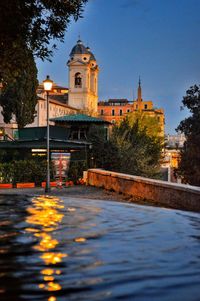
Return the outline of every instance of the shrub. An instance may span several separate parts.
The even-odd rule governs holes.
[[[82,160],[80,161],[71,161],[70,163],[68,175],[68,178],[72,180],[73,182],[77,182],[80,177],[81,179],[83,175],[83,171],[87,169],[86,163],[87,162]]]
[[[37,159],[33,160],[23,160],[15,161],[8,163],[1,163],[0,166],[0,179],[1,183],[13,183],[15,186],[17,182],[33,182],[37,185],[38,185],[42,184],[40,183],[46,180],[46,160]],[[52,166],[51,169],[51,179],[53,174],[52,171]]]

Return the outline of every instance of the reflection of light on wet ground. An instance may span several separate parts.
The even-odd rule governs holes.
[[[56,301],[56,297],[52,296],[48,298],[48,301]]]
[[[80,237],[79,238],[75,238],[74,241],[76,242],[80,242],[81,243],[86,241],[86,238]]]
[[[53,239],[51,235],[45,233],[41,233],[39,234],[35,234],[35,236],[40,237],[41,237],[41,241],[40,241],[39,245],[35,246],[35,250],[36,249],[40,251],[48,251],[50,249],[54,249],[58,243],[59,242],[55,239]]]
[[[68,207],[67,210],[67,211],[72,212],[76,211],[76,209],[72,207]]]
[[[31,300],[52,301],[68,301],[139,300],[167,301],[171,300],[192,301],[198,301],[200,278],[200,253],[199,242],[200,218],[199,214],[178,212],[164,209],[101,201],[70,198],[63,198],[63,201],[57,198],[45,197],[30,199],[18,200],[17,205],[15,197],[10,205],[8,198],[3,199],[4,207],[0,202],[0,234],[2,238],[0,250],[0,299],[7,301]]]
[[[61,199],[54,197],[42,196],[33,199],[32,203],[32,207],[27,208],[29,215],[25,221],[31,226],[26,228],[27,233],[33,233],[33,235],[39,239],[38,244],[33,247],[42,253],[40,257],[44,262],[46,266],[51,265],[55,265],[62,262],[63,258],[69,256],[65,253],[59,252],[56,251],[56,247],[59,245],[59,241],[50,233],[57,229],[62,220],[63,214],[59,211],[64,208],[63,203]],[[46,268],[41,270],[41,275],[43,275],[43,279],[44,283],[38,284],[39,288],[50,292],[55,291],[60,291],[63,287],[56,281],[56,277],[62,273],[59,269]],[[47,301],[56,301],[56,296],[50,296]]]
[[[68,256],[67,254],[59,253],[49,252],[45,252],[44,254],[39,257],[42,258],[44,261],[46,265],[55,264],[60,263],[61,262],[63,257],[67,257]]]

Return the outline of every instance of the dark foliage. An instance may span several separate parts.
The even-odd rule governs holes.
[[[91,126],[88,136],[89,141],[92,143],[92,149],[90,152],[90,167],[94,167],[101,168],[109,170],[116,170],[118,166],[118,150],[116,146],[110,141],[107,140],[107,134],[106,130],[102,127],[101,128],[93,126],[92,128]]]
[[[200,86],[195,85],[189,88],[186,92],[186,96],[184,97],[182,102],[184,107],[188,108],[191,114],[191,116],[181,121],[177,129],[177,131],[184,133],[186,137],[186,141],[183,148],[181,152],[181,160],[178,168],[176,174],[182,177],[184,182],[194,185],[200,186],[200,127]]]
[[[50,59],[52,52],[56,45],[51,42],[56,40],[63,41],[65,32],[72,17],[76,20],[80,17],[83,10],[83,6],[88,0],[61,0],[57,1],[43,0],[27,0],[23,1],[19,0],[0,0],[0,56],[1,60],[0,69],[0,81],[3,87],[1,102],[5,122],[10,122],[13,114],[16,116],[18,126],[22,127],[33,121],[35,109],[36,101],[37,71],[34,61],[34,56],[43,59]]]
[[[2,183],[13,183],[14,185],[18,182],[33,182],[40,186],[42,182],[46,180],[46,160],[42,159],[33,159],[29,160],[21,160],[9,162],[1,163],[0,166],[0,178]],[[51,165],[51,179],[53,176],[53,170]]]
[[[68,179],[73,181],[74,183],[78,182],[76,181],[83,177],[83,171],[87,170],[86,161],[84,160],[80,160],[72,161],[71,159],[68,173]]]
[[[93,146],[90,157],[93,157],[93,167],[101,168],[130,174],[154,178],[159,177],[161,150],[161,142],[159,139],[148,136],[145,129],[141,129],[137,121],[131,126],[127,118],[118,125],[114,127],[111,136],[110,141],[106,140],[104,129],[100,129],[94,127],[90,130],[89,139]]]
[[[24,48],[20,50],[21,60],[19,57],[18,66],[21,64],[22,56],[24,61],[23,62],[24,68],[21,68],[21,71],[17,73],[15,77],[16,81],[12,81],[7,83],[3,88],[1,92],[0,99],[0,103],[3,109],[2,113],[4,117],[4,122],[9,123],[12,119],[14,115],[19,128],[22,128],[28,124],[32,123],[34,121],[35,113],[35,107],[37,103],[37,99],[36,90],[38,85],[37,76],[37,70],[32,53],[27,49]]]
[[[124,119],[119,125],[114,128],[112,138],[112,143],[117,147],[119,159],[118,164],[118,171],[125,173],[141,176],[153,178],[159,178],[160,162],[162,146],[160,138],[154,138],[148,135],[146,129],[141,129],[137,119],[131,126],[128,119]]]
[[[49,58],[52,53],[53,48],[55,48],[55,44],[52,45],[52,39],[63,41],[65,32],[72,16],[76,20],[80,17],[83,10],[83,6],[88,0],[61,0],[57,1],[43,0],[24,0],[26,1],[17,0],[13,1],[1,0],[0,3],[0,51],[1,62],[0,73],[0,77],[6,82],[11,74],[21,70],[17,64],[15,64],[15,56],[18,56],[18,51],[20,52],[21,48],[25,45],[33,54],[42,59]]]

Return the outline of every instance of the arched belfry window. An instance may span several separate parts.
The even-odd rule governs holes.
[[[75,75],[75,88],[81,88],[82,86],[82,82],[81,73],[79,72],[78,71]]]

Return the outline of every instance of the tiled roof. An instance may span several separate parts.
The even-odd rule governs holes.
[[[53,83],[52,89],[69,90],[68,89],[68,87],[61,86],[56,84],[57,83]],[[45,91],[44,90],[44,86],[41,82],[38,87],[38,89]]]
[[[49,99],[52,99],[58,101],[62,103],[67,104],[68,100],[68,95],[67,93],[65,94],[51,94],[49,95]]]
[[[0,144],[0,149],[31,149],[36,148],[41,149],[46,148],[46,140],[45,138],[43,139],[24,140],[6,141],[1,141]],[[86,142],[80,141],[65,140],[51,139],[50,137],[49,142],[49,147],[54,150],[57,149],[63,149],[70,150],[74,149],[75,150],[84,149],[85,147],[90,145],[91,144]]]
[[[61,122],[78,122],[95,123],[110,123],[99,118],[94,117],[83,114],[73,114],[71,115],[66,115],[59,117],[49,119],[52,121]]]
[[[123,102],[128,103],[128,100],[126,99],[109,99],[108,102],[122,102],[125,103]]]

